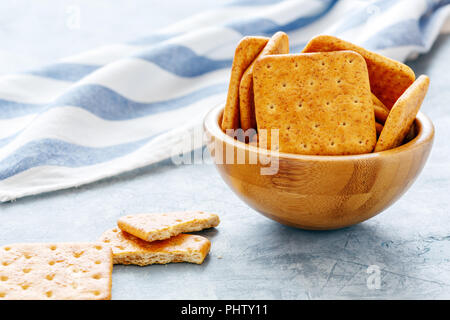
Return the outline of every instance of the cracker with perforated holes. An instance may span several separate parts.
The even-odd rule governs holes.
[[[267,129],[267,141],[271,141],[271,129],[279,129],[279,150],[283,152],[303,154],[326,155],[339,155],[367,153],[372,151],[376,142],[375,122],[366,63],[360,54],[350,51],[340,51],[339,52],[275,55],[264,57],[255,64],[254,76],[255,109],[259,135],[262,129]]]
[[[229,84],[226,103],[223,115],[221,126],[224,131],[231,129],[235,130],[240,127],[239,120],[239,85],[243,74],[248,67],[261,51],[267,43],[269,39],[265,37],[253,37],[244,37],[239,43],[235,51]]]
[[[391,59],[335,37],[327,35],[320,35],[311,39],[302,52],[328,52],[344,50],[352,50],[362,55],[365,59],[367,64],[370,80],[371,90],[383,103],[390,110],[394,104],[402,94],[415,80],[415,75],[412,69],[400,62]]]
[[[384,124],[387,118],[389,113],[389,109],[387,109],[387,107],[372,93],[371,95],[373,104],[375,117],[376,121],[382,124]]]
[[[154,264],[165,264],[175,262],[186,262],[198,264],[202,263],[209,252],[211,245],[210,241],[206,238],[201,236],[188,234],[180,234],[169,239],[150,242],[144,241],[117,228],[104,232],[100,239],[103,243],[110,246],[113,251],[113,258],[114,264],[133,264],[143,266]]]
[[[112,262],[113,262],[111,249],[101,243],[26,243],[22,244],[13,244],[0,247],[0,299],[15,300],[38,300],[45,299],[68,300],[106,300],[111,298]]]
[[[120,229],[129,233],[143,240],[148,241],[163,240],[177,235],[183,233],[203,230],[207,228],[216,227],[220,222],[218,215],[212,213],[208,213],[200,211],[187,211],[185,212],[149,213],[143,214],[128,215],[120,218],[117,223]]]
[[[259,55],[246,70],[241,79],[239,89],[239,97],[240,119],[241,127],[244,131],[252,128],[256,129],[256,121],[254,107],[253,80],[253,70],[255,62],[265,56],[277,54],[285,54],[289,53],[289,42],[287,34],[283,32],[276,32],[271,38]]]
[[[408,134],[425,97],[429,86],[429,79],[426,75],[421,75],[403,94],[394,105],[390,112],[382,130],[375,148],[374,152],[382,151],[394,148],[400,145]]]

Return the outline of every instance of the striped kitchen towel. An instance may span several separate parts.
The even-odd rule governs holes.
[[[67,58],[39,70],[0,77],[0,201],[8,201],[29,195],[77,186],[115,175],[163,160],[175,153],[185,151],[185,136],[199,126],[205,113],[219,103],[224,102],[234,50],[240,39],[246,35],[262,35],[269,36],[278,31],[285,31],[290,36],[291,52],[299,52],[308,40],[318,34],[332,34],[399,60],[404,60],[429,50],[450,11],[450,1],[414,0],[381,0],[377,1],[335,0],[250,1],[240,0],[195,16],[133,42],[108,46]]]

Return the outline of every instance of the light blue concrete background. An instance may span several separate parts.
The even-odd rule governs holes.
[[[147,267],[115,266],[113,274],[113,299],[243,299],[394,298],[450,298],[450,149],[448,141],[450,136],[450,63],[450,36],[441,36],[430,53],[410,63],[417,74],[426,73],[431,77],[431,88],[422,109],[433,121],[436,127],[436,138],[434,148],[424,171],[409,191],[394,205],[378,216],[359,225],[337,231],[323,232],[304,231],[286,227],[265,218],[246,206],[229,190],[212,165],[175,166],[168,161],[113,178],[78,188],[22,199],[15,202],[0,205],[0,245],[16,242],[85,241],[95,240],[106,229],[112,227],[121,215],[137,212],[200,209],[219,213],[222,221],[218,228],[198,233],[212,239],[212,251],[203,265],[180,264],[156,265]],[[183,10],[172,11],[170,2],[148,1],[135,1],[135,6],[129,5],[127,1],[115,1],[121,5],[109,7],[106,0],[89,1],[88,13],[82,13],[82,21],[90,26],[99,24],[95,33],[83,30],[83,23],[79,34],[69,34],[70,30],[53,30],[62,23],[60,15],[68,1],[45,1],[48,5],[42,8],[34,1],[11,1],[16,7],[10,10],[7,1],[0,3],[0,53],[11,52],[30,57],[30,61],[8,68],[17,69],[43,63],[99,45],[117,41],[125,41],[147,33],[146,28],[150,29],[163,26],[207,6],[208,1],[190,1],[188,6],[182,1],[175,1]],[[378,265],[381,271],[381,289],[370,290],[367,286],[368,265]],[[106,8],[110,11],[103,15],[98,14]],[[63,3],[52,8],[50,4]]]

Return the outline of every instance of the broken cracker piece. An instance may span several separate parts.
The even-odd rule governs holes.
[[[244,131],[252,128],[256,130],[256,121],[254,107],[253,78],[253,70],[255,62],[265,56],[277,54],[285,54],[289,53],[289,42],[287,34],[283,32],[277,32],[272,37],[258,56],[246,70],[241,79],[239,89],[239,98],[240,102],[239,106],[240,110],[240,119],[241,127]]]
[[[149,242],[157,240],[164,240],[182,233],[198,231],[208,228],[215,227],[220,223],[220,219],[216,214],[199,211],[187,211],[185,212],[151,213],[143,214],[128,215],[120,218],[117,223],[120,229],[141,239]]]
[[[100,243],[24,243],[20,244],[13,244],[0,247],[0,299],[15,300],[19,299],[28,300],[53,299],[58,300],[106,300],[111,298],[112,252],[110,248]]]
[[[401,145],[410,130],[427,92],[429,85],[429,79],[426,75],[421,75],[403,94],[394,105],[389,114],[378,140],[374,151],[377,152],[394,148]]]
[[[267,135],[267,142],[271,141],[271,129],[279,129],[279,148],[281,152],[318,155],[338,155],[367,153],[372,151],[376,142],[375,122],[366,63],[360,54],[352,51],[339,51],[335,52],[299,54],[273,55],[264,57],[255,64],[254,76],[255,109],[258,128],[258,134],[261,138],[261,130],[265,128]]]
[[[345,50],[352,50],[362,55],[366,61],[370,80],[371,90],[383,103],[390,110],[394,104],[403,93],[415,80],[415,75],[412,69],[402,63],[365,49],[351,43],[329,35],[319,35],[310,40],[302,52],[327,52]]]
[[[207,238],[201,236],[188,234],[180,234],[171,238],[164,240],[149,242],[142,240],[117,228],[104,232],[100,239],[103,243],[109,245],[113,252],[113,258],[114,264],[133,264],[143,266],[154,264],[165,264],[173,262],[188,262],[197,264],[201,264],[209,252],[211,244]]]
[[[235,130],[239,128],[239,85],[243,74],[248,67],[261,51],[267,43],[269,39],[265,37],[244,37],[239,43],[235,51],[232,67],[226,103],[223,115],[221,126],[222,130],[224,131],[232,129]]]

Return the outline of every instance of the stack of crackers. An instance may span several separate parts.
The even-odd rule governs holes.
[[[246,37],[241,40],[236,49],[231,72],[228,94],[221,125],[226,133],[236,136],[235,132],[240,129],[258,133],[250,139],[250,143],[284,152],[314,155],[344,155],[370,153],[396,148],[415,135],[414,130],[414,121],[428,89],[429,79],[425,74],[416,79],[413,70],[404,64],[332,36],[321,35],[313,38],[299,54],[289,54],[288,36],[281,31],[269,38],[259,37]],[[275,129],[277,134],[276,147],[272,136]]]
[[[130,215],[123,217],[118,220],[118,228],[114,228],[105,232],[99,240],[112,248],[114,264],[133,264],[143,266],[151,264],[164,264],[172,262],[187,262],[201,264],[209,252],[211,244],[207,238],[198,235],[184,234],[186,232],[192,232],[218,226],[220,222],[219,218],[216,214],[199,211],[191,211],[189,212],[180,212],[145,214]]]
[[[112,274],[113,264],[134,264],[142,266],[158,263],[163,264],[174,262],[187,262],[201,264],[209,252],[211,244],[207,238],[201,236],[182,233],[196,231],[217,226],[220,221],[218,215],[199,211],[181,212],[129,215],[118,219],[118,227],[105,232],[97,243],[44,243],[14,244],[0,247],[0,299],[20,299],[24,300],[57,299],[107,300],[111,298]]]

